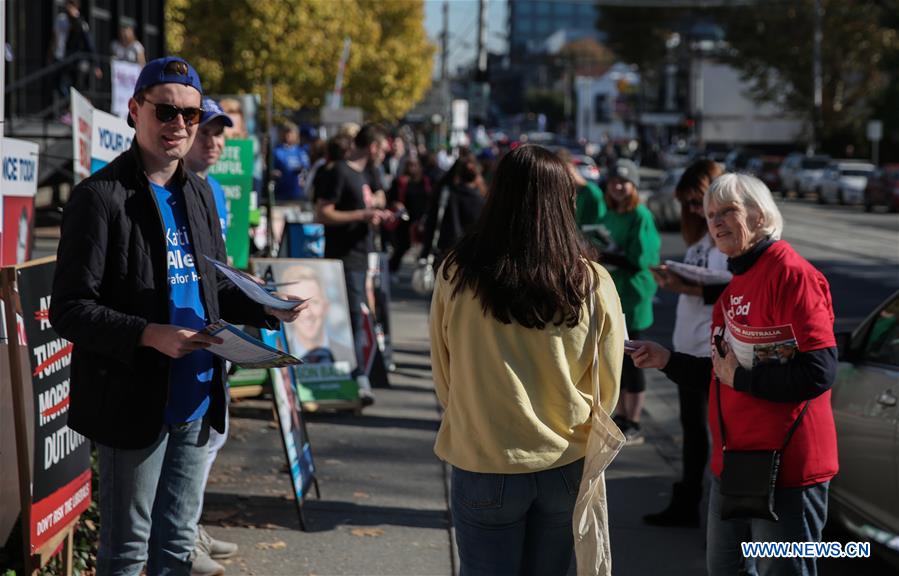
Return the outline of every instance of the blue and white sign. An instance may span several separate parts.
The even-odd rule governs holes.
[[[2,175],[2,196],[15,196],[32,197],[36,194],[37,188],[39,145],[33,142],[8,138],[3,138]]]
[[[135,131],[127,125],[126,120],[94,108],[92,115],[91,160],[91,173],[95,173],[122,153],[130,148]]]

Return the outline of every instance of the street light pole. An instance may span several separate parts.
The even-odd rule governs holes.
[[[822,70],[822,40],[823,34],[822,30],[823,10],[822,0],[814,0],[814,26],[813,49],[813,104],[812,137],[811,146],[816,150],[819,145],[821,136],[822,126],[823,87]]]

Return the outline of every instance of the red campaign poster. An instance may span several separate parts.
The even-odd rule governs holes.
[[[0,203],[0,221],[2,228],[0,235],[0,265],[7,266],[22,263],[30,259],[32,246],[32,232],[34,208],[34,199],[37,189],[39,148],[37,143],[3,137],[2,177],[0,175],[0,190],[2,190],[2,203]]]
[[[2,246],[2,254],[0,254],[0,262],[4,266],[20,264],[31,259],[33,240],[32,236],[34,212],[34,196],[11,196],[4,194],[3,199],[3,222],[2,226],[3,232],[0,242]]]

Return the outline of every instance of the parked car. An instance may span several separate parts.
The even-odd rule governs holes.
[[[829,156],[823,155],[817,156],[809,156],[805,157],[801,160],[800,167],[796,175],[796,185],[795,189],[799,197],[803,198],[814,192],[826,168],[831,160]]]
[[[832,390],[832,404],[837,431],[840,471],[833,480],[830,498],[832,515],[838,522],[863,539],[875,541],[899,554],[899,403],[899,290],[883,303],[853,333],[838,335],[841,352],[838,374]]]
[[[885,206],[892,212],[899,212],[899,164],[888,164],[879,169],[869,178],[863,194],[863,199],[865,210],[870,212],[874,206]]]
[[[687,165],[693,156],[694,151],[683,142],[679,142],[669,146],[669,147],[662,151],[661,156],[662,164],[665,169],[670,169],[679,168]]]
[[[835,202],[841,204],[861,204],[864,199],[864,192],[868,179],[873,173],[875,169],[874,165],[866,162],[849,160],[834,160],[826,169],[816,188],[818,202],[822,204]]]
[[[659,230],[678,230],[680,226],[681,206],[675,195],[676,186],[686,168],[675,168],[667,172],[659,185],[654,189],[649,189],[645,201],[646,205],[654,215],[656,225]]]
[[[724,163],[727,171],[732,172],[737,172],[746,170],[749,161],[760,154],[757,151],[747,148],[738,147],[733,149],[726,155]]]
[[[784,158],[781,156],[775,156],[767,155],[765,156],[757,156],[750,158],[746,165],[746,171],[763,181],[772,192],[781,190],[781,184],[779,170]]]
[[[797,178],[798,172],[801,167],[802,160],[805,158],[805,154],[799,152],[795,152],[790,154],[785,158],[780,167],[778,172],[780,179],[780,186],[779,190],[784,197],[789,192],[797,189]]]

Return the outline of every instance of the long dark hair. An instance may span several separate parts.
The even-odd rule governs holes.
[[[576,226],[574,217],[575,183],[565,164],[551,152],[537,145],[524,145],[506,154],[499,162],[483,211],[475,228],[461,239],[442,265],[443,276],[454,285],[452,297],[456,297],[466,288],[473,289],[484,310],[505,325],[515,321],[524,327],[542,329],[548,324],[574,326],[579,323],[583,303],[599,278],[588,261],[590,252]]]
[[[695,214],[686,206],[686,202],[690,200],[690,197],[698,193],[704,197],[713,180],[725,172],[716,161],[706,158],[701,158],[689,165],[683,173],[677,184],[675,194],[681,205],[681,233],[687,245],[692,245],[704,237],[708,231],[706,219]]]

